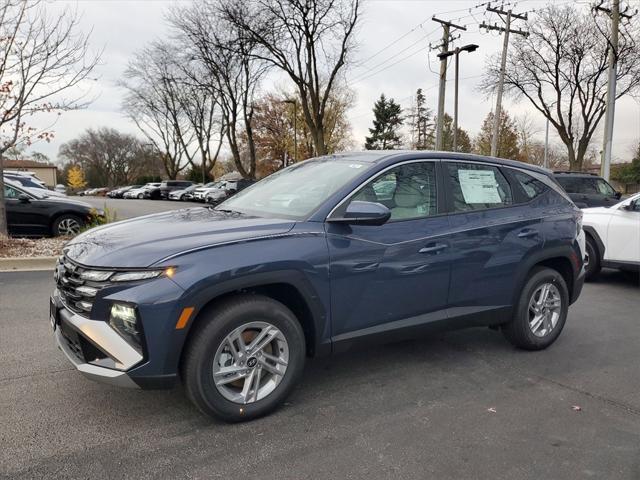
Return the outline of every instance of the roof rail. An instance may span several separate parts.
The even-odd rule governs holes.
[[[599,176],[597,173],[588,172],[578,171],[553,171],[554,174],[578,174],[582,175]]]

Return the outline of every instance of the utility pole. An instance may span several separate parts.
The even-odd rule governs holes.
[[[445,102],[446,73],[447,69],[447,61],[446,57],[441,58],[439,87],[438,108],[436,130],[436,141],[435,150],[442,150],[443,146],[443,129]],[[452,39],[450,33],[452,28],[466,31],[466,27],[455,24],[451,22],[439,19],[434,16],[432,20],[442,25],[443,31],[442,43],[432,48],[440,48],[441,52],[440,56],[448,51],[449,43]]]
[[[293,163],[296,163],[298,158],[297,149],[297,143],[298,145],[297,136],[297,99],[286,99],[281,102],[293,105],[294,117],[293,125],[294,131],[294,150]],[[285,158],[285,167],[287,166],[287,162]]]
[[[612,8],[607,8],[602,6],[603,2],[596,6],[595,10],[607,13],[611,19],[611,37],[609,43],[608,78],[605,117],[605,122],[601,163],[601,176],[609,182],[610,176],[610,170],[612,151],[612,142],[615,111],[617,67],[619,28],[620,16],[629,19],[633,16],[627,14],[628,6],[622,13],[620,10],[620,0],[612,0]]]
[[[453,151],[458,152],[458,95],[459,73],[459,54],[464,51],[471,53],[478,49],[478,45],[474,44],[470,44],[462,47],[458,47],[453,50],[440,53],[438,57],[442,60],[452,55],[455,55],[455,70],[454,93],[454,106],[453,129]]]
[[[549,120],[547,117],[546,122],[545,140],[544,151],[544,162],[543,164],[544,168],[549,168],[548,161],[548,151],[549,131]]]
[[[509,39],[511,33],[521,35],[526,37],[530,34],[524,30],[511,29],[512,18],[527,21],[528,17],[527,13],[523,14],[516,14],[510,9],[506,11],[501,8],[493,8],[490,3],[487,7],[487,11],[498,14],[505,24],[505,26],[501,27],[495,24],[490,26],[484,22],[479,27],[488,30],[496,30],[505,34],[503,42],[503,46],[501,60],[501,64],[494,117],[493,134],[491,148],[491,156],[497,156],[501,114],[505,72]],[[504,14],[507,18],[502,18]]]

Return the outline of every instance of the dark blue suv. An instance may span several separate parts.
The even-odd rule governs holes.
[[[67,245],[55,272],[56,288],[50,301],[51,320],[58,345],[79,371],[91,378],[118,385],[148,388],[171,387],[180,378],[190,399],[204,412],[232,422],[264,415],[282,403],[300,377],[306,357],[338,352],[359,343],[411,338],[437,330],[486,325],[500,330],[517,347],[536,351],[552,344],[563,330],[569,305],[579,297],[583,282],[584,235],[581,226],[582,214],[548,172],[527,164],[469,155],[432,152],[384,152],[331,155],[296,164],[264,179],[214,208],[200,207],[162,213],[100,227],[81,234]]]

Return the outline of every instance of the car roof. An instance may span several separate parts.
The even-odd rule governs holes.
[[[322,159],[327,158],[352,160],[375,163],[394,160],[396,161],[416,159],[466,160],[475,162],[495,164],[525,169],[538,172],[547,175],[552,173],[550,170],[534,165],[518,161],[467,153],[424,150],[368,150],[370,151],[350,152],[342,152],[333,154],[318,158]]]

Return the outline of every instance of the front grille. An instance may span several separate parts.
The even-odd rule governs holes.
[[[72,261],[68,257],[64,256],[58,260],[58,264],[56,268],[56,282],[62,301],[68,308],[76,313],[83,314],[89,314],[92,308],[95,296],[99,290],[111,284],[107,281],[100,282],[96,281],[89,281],[82,278],[82,274],[90,269],[81,266]]]

